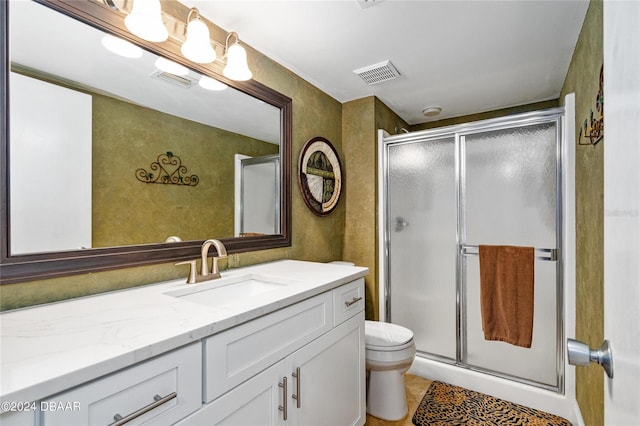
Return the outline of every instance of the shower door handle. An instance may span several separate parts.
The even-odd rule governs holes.
[[[396,220],[395,232],[400,232],[410,224],[402,217],[397,217]]]
[[[569,338],[567,341],[568,360],[570,365],[587,365],[591,363],[596,363],[602,366],[609,378],[613,379],[613,363],[611,346],[608,340],[605,340],[600,348],[596,349],[590,349],[588,345],[585,343]]]

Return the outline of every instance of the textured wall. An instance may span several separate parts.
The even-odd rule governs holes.
[[[246,137],[112,98],[93,94],[93,234],[92,238],[93,248],[163,242],[168,236],[175,235],[186,241],[213,235],[219,238],[234,237],[234,153],[242,154],[254,157],[277,153],[278,146]],[[182,165],[188,169],[184,176],[198,175],[199,181],[196,186],[140,183],[134,172],[140,168],[158,175],[150,166],[160,155],[169,151],[179,157]]]
[[[397,128],[409,126],[375,96],[361,99],[343,104],[342,129],[348,184],[346,192],[347,209],[344,236],[344,259],[369,268],[371,273],[365,278],[366,288],[366,319],[378,319],[378,296],[377,218],[377,129],[383,129],[392,134]]]
[[[594,146],[576,146],[576,169],[575,173],[576,193],[576,338],[587,343],[592,347],[599,347],[604,339],[603,250],[604,227],[603,220],[603,147],[605,140]],[[602,1],[591,1],[561,94],[561,100],[568,93],[574,92],[576,104],[576,138],[580,128],[592,109],[596,114],[595,99],[599,86],[599,74],[603,59]],[[586,425],[604,425],[604,379],[601,367],[593,365],[576,368],[576,396]]]
[[[366,307],[365,312],[367,320],[377,318],[377,282],[375,232],[376,228],[376,155],[374,114],[375,102],[373,97],[369,97],[343,104],[342,129],[342,135],[344,143],[346,177],[348,184],[346,188],[346,219],[344,233],[344,248],[343,255],[344,259],[369,268],[371,272],[365,277],[366,293]]]
[[[246,45],[248,61],[256,80],[292,98],[293,102],[293,116],[292,195],[292,246],[290,247],[231,255],[228,260],[221,262],[221,267],[235,267],[288,258],[325,262],[342,258],[345,205],[344,194],[335,211],[327,217],[318,217],[307,208],[301,197],[296,178],[298,155],[305,142],[315,136],[322,136],[330,140],[337,150],[343,163],[341,122],[342,118],[342,105],[337,101],[293,73]],[[156,282],[186,276],[187,269],[169,264],[162,264],[32,282],[4,285],[0,287],[0,310],[10,309],[44,303]],[[224,33],[219,29],[214,29],[211,36],[217,40],[224,40]],[[171,7],[181,6],[174,2],[168,2]],[[186,8],[179,13],[186,16]],[[203,235],[202,238],[216,235]],[[347,176],[345,186],[349,185]]]

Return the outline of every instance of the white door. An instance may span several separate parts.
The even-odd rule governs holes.
[[[612,345],[614,378],[605,380],[605,426],[640,425],[640,195],[640,24],[640,1],[604,1],[604,92],[605,96],[604,187],[604,234],[605,338],[609,339]]]

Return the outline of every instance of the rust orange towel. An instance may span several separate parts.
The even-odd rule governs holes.
[[[531,348],[533,325],[534,277],[534,247],[496,246],[480,245],[479,250],[480,274],[480,290],[482,325],[485,339],[502,341],[515,345],[527,348]]]

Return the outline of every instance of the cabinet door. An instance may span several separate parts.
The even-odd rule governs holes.
[[[290,378],[289,423],[302,426],[351,425],[363,425],[366,419],[365,390],[364,311],[355,316],[321,337],[315,340],[291,355],[286,360],[286,367]]]
[[[283,386],[286,379],[285,361],[282,360],[205,406],[200,410],[180,422],[180,426],[192,425],[197,426],[213,425],[238,426],[281,426],[285,425],[284,415],[285,411],[284,403],[287,398],[285,392],[291,392]],[[291,380],[287,380],[287,388]]]

